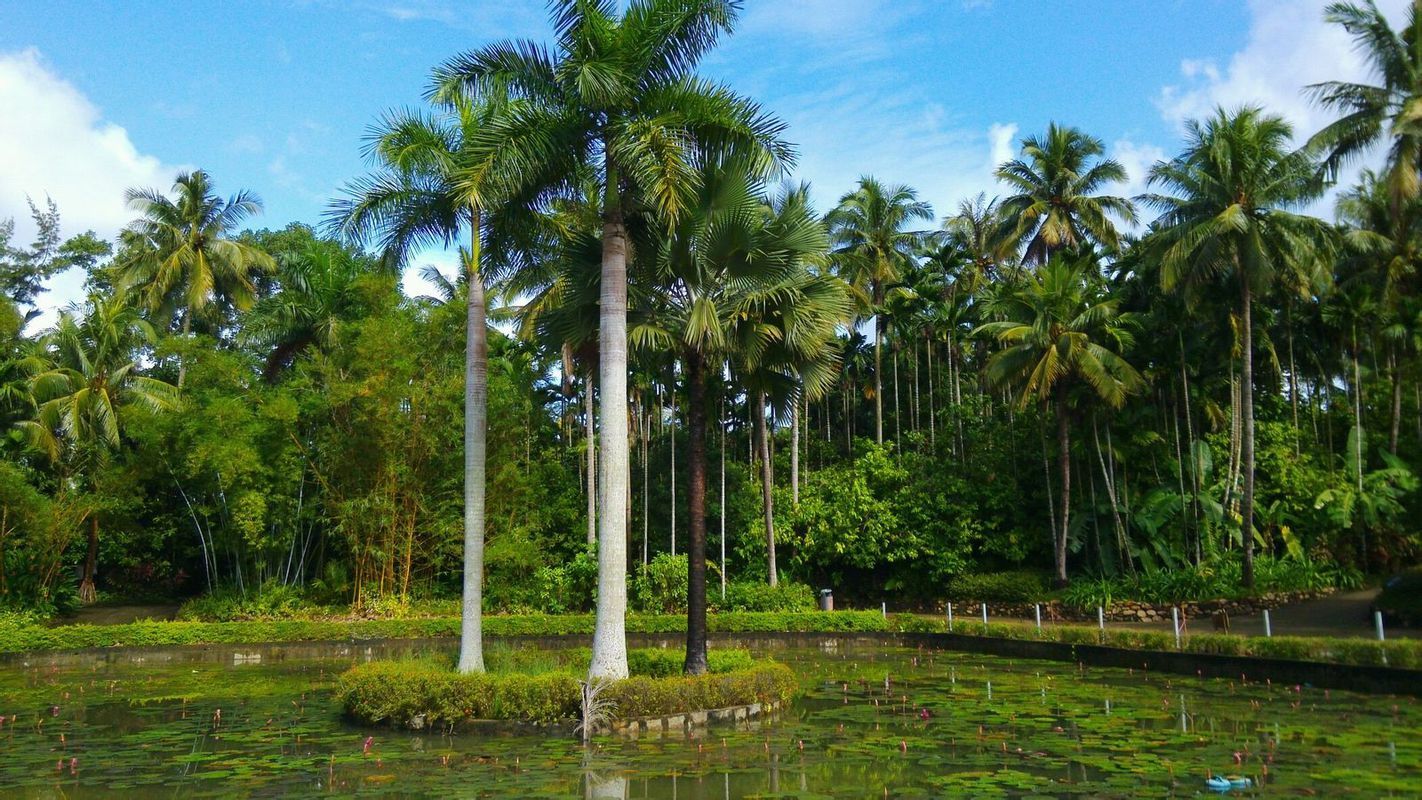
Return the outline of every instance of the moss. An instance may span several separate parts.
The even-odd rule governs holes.
[[[429,660],[372,662],[354,667],[339,678],[335,695],[347,715],[362,723],[406,726],[419,719],[424,725],[449,726],[474,720],[491,719],[530,723],[568,722],[579,717],[581,694],[576,672],[562,671],[531,675],[516,673],[458,674],[444,665]],[[657,716],[755,703],[784,702],[794,694],[798,683],[789,667],[766,661],[751,663],[737,655],[738,668],[697,676],[667,675],[637,675],[611,684],[603,693],[617,719]],[[649,651],[634,651],[637,655],[628,662],[660,670],[660,656],[648,656]]]

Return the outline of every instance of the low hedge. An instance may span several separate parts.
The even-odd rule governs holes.
[[[308,620],[228,622],[149,621],[115,625],[69,625],[50,627],[26,623],[14,624],[0,620],[0,653],[79,649],[99,647],[277,643],[281,642],[429,638],[458,636],[460,621],[457,617],[423,619],[339,621]],[[707,616],[710,631],[732,633],[786,632],[856,632],[888,630],[879,612],[726,612]],[[592,633],[595,617],[588,615],[555,615],[485,616],[484,633],[488,636],[549,636]],[[634,633],[673,634],[686,632],[685,615],[628,615],[627,630]]]
[[[1182,637],[1181,650],[1188,652],[1371,666],[1422,668],[1422,640],[1392,640],[1380,642],[1368,639],[1335,637],[1245,636],[1225,634],[1188,634]],[[951,633],[960,635],[1110,646],[1133,650],[1174,651],[1174,634],[1164,631],[1108,628],[1103,632],[1093,625],[1046,625],[1039,630],[1031,623],[991,623],[985,627],[981,622],[955,619],[950,632],[946,620],[910,615],[893,615],[889,622],[895,631],[914,633]]]
[[[339,677],[335,695],[347,715],[360,723],[405,726],[454,726],[474,720],[497,720],[543,724],[575,721],[581,713],[581,691],[576,674],[563,672],[529,675],[514,673],[461,674],[432,661],[379,661],[356,666]],[[634,677],[614,682],[602,692],[614,719],[658,716],[757,703],[784,702],[792,698],[798,684],[790,668],[773,662],[760,662],[745,668],[699,676]]]

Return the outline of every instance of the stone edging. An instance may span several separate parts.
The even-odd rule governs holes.
[[[717,709],[694,711],[670,715],[619,720],[612,720],[598,732],[611,733],[630,738],[638,738],[645,735],[685,734],[713,723],[745,723],[778,711],[781,706],[775,702],[765,703],[754,703]]]

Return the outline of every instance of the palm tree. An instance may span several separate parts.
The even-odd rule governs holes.
[[[1378,79],[1377,84],[1330,81],[1308,87],[1316,102],[1343,115],[1314,135],[1309,145],[1328,149],[1322,166],[1329,177],[1336,176],[1340,166],[1369,152],[1373,146],[1385,142],[1388,148],[1385,181],[1394,210],[1419,195],[1419,170],[1422,166],[1422,123],[1414,109],[1422,99],[1422,52],[1417,43],[1422,40],[1422,0],[1409,2],[1405,26],[1395,31],[1373,0],[1365,0],[1362,4],[1334,2],[1325,9],[1325,19],[1346,29]]]
[[[1012,388],[1018,395],[1018,405],[1024,408],[1033,401],[1053,406],[1057,425],[1058,462],[1061,487],[1054,554],[1057,583],[1064,586],[1067,581],[1066,559],[1070,502],[1070,419],[1073,406],[1083,400],[1100,399],[1115,408],[1121,407],[1128,396],[1144,385],[1141,376],[1122,356],[1133,342],[1130,316],[1119,311],[1119,302],[1106,291],[1090,259],[1068,260],[1059,257],[1025,279],[1024,283],[995,299],[991,310],[1005,318],[982,325],[977,330],[1004,345],[987,363],[988,376],[995,384]],[[1073,390],[1079,388],[1086,396],[1080,399]]]
[[[1005,237],[1014,243],[1026,243],[1024,261],[1043,264],[1053,253],[1094,242],[1114,251],[1121,244],[1112,216],[1133,224],[1137,216],[1132,202],[1125,198],[1100,193],[1108,184],[1126,181],[1126,169],[1116,160],[1103,158],[1104,148],[1102,141],[1075,128],[1050,124],[1044,137],[1029,137],[1022,142],[1021,156],[1000,166],[995,175],[1017,193],[1003,199],[1000,205]]]
[[[901,185],[886,185],[867,175],[860,179],[858,188],[842,197],[837,207],[827,215],[837,268],[841,276],[858,294],[861,307],[873,318],[874,340],[875,444],[883,444],[882,367],[883,309],[888,291],[905,271],[914,253],[925,237],[924,233],[904,229],[915,220],[932,221],[933,213],[930,204],[919,200],[914,189]]]
[[[249,309],[255,299],[254,275],[274,269],[273,259],[256,247],[228,238],[249,216],[260,213],[262,206],[258,196],[243,190],[225,201],[213,193],[209,174],[202,170],[178,175],[173,188],[177,199],[171,199],[155,189],[130,189],[125,193],[128,205],[143,215],[127,228],[133,236],[133,257],[119,266],[119,285],[134,292],[149,311],[166,319],[180,313],[182,334],[188,335],[195,317],[210,323],[215,308]],[[185,382],[185,362],[179,360],[178,388]]]
[[[601,502],[598,524],[599,587],[590,679],[626,677],[626,540],[628,463],[627,362],[628,215],[635,208],[651,209],[663,221],[675,221],[688,211],[697,181],[696,164],[711,160],[705,151],[739,152],[758,174],[781,170],[793,160],[793,150],[780,138],[784,125],[729,89],[695,77],[696,64],[734,24],[740,7],[736,0],[634,0],[620,13],[610,0],[553,0],[551,5],[556,44],[553,50],[532,41],[504,41],[452,58],[436,72],[442,87],[461,87],[477,96],[512,96],[511,110],[481,134],[482,160],[462,175],[476,183],[486,171],[503,164],[529,197],[558,193],[590,171],[601,180],[603,218],[599,357]]]
[[[722,363],[728,354],[729,336],[743,315],[752,314],[767,292],[781,291],[803,270],[806,260],[822,256],[828,245],[824,228],[808,204],[808,187],[788,187],[773,202],[762,197],[760,184],[737,165],[707,167],[695,207],[661,244],[655,265],[660,298],[629,330],[632,346],[677,351],[686,380],[689,447],[689,589],[686,673],[700,674],[706,671],[706,584],[705,533],[707,394],[707,368]],[[819,313],[821,309],[799,308],[801,314]]]
[[[347,186],[347,198],[333,206],[330,217],[337,230],[357,242],[375,238],[389,267],[404,267],[412,253],[426,246],[450,247],[467,235],[469,248],[460,248],[466,287],[466,329],[464,447],[464,567],[460,656],[458,667],[461,672],[484,671],[482,643],[482,591],[484,547],[487,432],[487,320],[481,247],[487,231],[498,226],[484,214],[495,177],[487,175],[481,182],[456,182],[454,174],[474,161],[475,138],[492,122],[497,105],[450,92],[442,96],[442,114],[392,113],[367,132],[366,157],[376,165],[376,172]]]
[[[83,309],[72,308],[62,313],[54,329],[43,338],[43,353],[33,360],[30,388],[37,410],[35,418],[17,423],[31,445],[71,475],[83,476],[94,489],[102,466],[121,445],[123,433],[132,412],[140,407],[154,412],[173,408],[177,403],[177,389],[168,383],[139,374],[138,353],[157,339],[154,330],[121,293],[104,298],[92,295]],[[99,533],[98,513],[89,511],[89,537],[80,590],[81,602],[94,602]]]
[[[1283,119],[1248,106],[1232,113],[1220,108],[1209,121],[1188,123],[1186,150],[1170,162],[1157,163],[1150,172],[1149,183],[1169,189],[1173,194],[1146,194],[1141,200],[1162,211],[1150,234],[1161,257],[1161,283],[1165,290],[1217,288],[1232,281],[1238,294],[1241,361],[1241,418],[1240,465],[1243,473],[1240,524],[1244,553],[1243,579],[1246,586],[1253,586],[1254,445],[1252,309],[1255,297],[1273,291],[1287,275],[1307,275],[1326,243],[1327,227],[1318,219],[1288,211],[1318,197],[1322,189],[1315,164],[1306,152],[1289,150],[1292,128]],[[1311,282],[1303,278],[1286,281],[1290,286],[1307,287]]]
[[[280,291],[257,302],[242,329],[243,337],[268,350],[263,376],[271,382],[306,349],[313,347],[325,350],[335,345],[344,324],[361,315],[363,310],[359,288],[361,277],[375,273],[377,267],[370,259],[330,241],[315,241],[300,252],[288,254],[278,260]]]

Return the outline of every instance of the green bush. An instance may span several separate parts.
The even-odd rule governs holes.
[[[686,555],[672,555],[668,553],[661,553],[640,569],[633,581],[632,597],[635,607],[644,612],[669,614],[686,611],[688,599],[688,559]]]
[[[628,652],[629,673],[634,676],[665,677],[682,674],[685,659],[684,650],[662,649],[637,649]],[[708,670],[712,673],[721,673],[750,668],[755,664],[749,651],[742,649],[723,650],[713,649],[708,651]]]
[[[356,666],[339,677],[335,695],[346,714],[362,723],[408,725],[419,718],[428,726],[452,725],[472,720],[493,719],[535,723],[569,722],[580,716],[581,692],[574,672],[553,672],[535,675],[512,673],[458,674],[446,665],[429,660],[373,662]],[[612,715],[619,719],[663,715],[753,703],[783,702],[792,697],[798,685],[792,671],[783,665],[764,661],[744,668],[700,676],[651,677],[642,675],[615,682],[602,695],[612,703]]]
[[[284,620],[310,618],[332,610],[307,601],[296,587],[272,581],[262,585],[256,591],[243,593],[235,590],[225,590],[189,600],[182,605],[178,613],[178,619],[194,621]]]
[[[724,598],[716,591],[709,591],[709,606],[716,611],[787,612],[815,611],[817,607],[816,595],[811,587],[803,583],[783,582],[774,588],[764,581],[740,581],[728,583]]]
[[[1042,573],[1026,571],[991,573],[968,573],[955,576],[948,583],[947,596],[949,600],[988,602],[1031,602],[1043,599],[1049,593],[1048,577]]]

